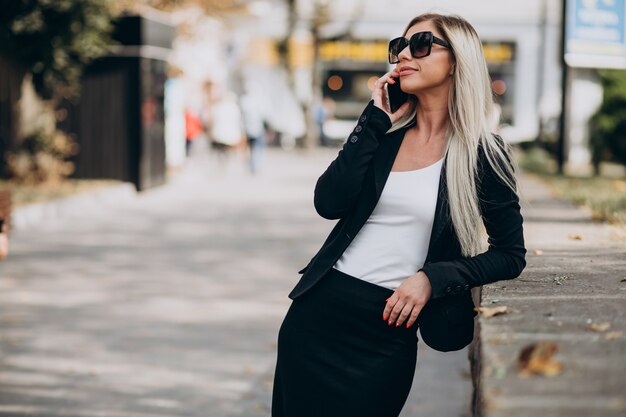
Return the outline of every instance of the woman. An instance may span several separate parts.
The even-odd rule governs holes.
[[[322,217],[339,220],[319,251],[302,271],[301,279],[289,295],[293,301],[280,328],[272,404],[272,417],[390,417],[399,415],[409,393],[415,370],[417,347],[417,326],[425,343],[440,351],[459,350],[471,342],[475,313],[470,288],[518,276],[526,265],[522,223],[514,173],[516,169],[506,144],[489,130],[492,101],[489,78],[478,35],[469,23],[460,17],[426,14],[412,19],[401,37],[389,42],[389,61],[397,67],[377,80],[371,99],[354,130],[335,159],[315,184],[314,207]],[[410,98],[393,113],[388,105],[386,85],[401,82],[401,88]],[[489,250],[484,251],[484,227],[488,235]]]

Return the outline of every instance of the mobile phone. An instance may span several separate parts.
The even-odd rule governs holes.
[[[400,77],[394,78],[396,82],[393,84],[387,82],[387,90],[389,101],[390,109],[392,113],[396,112],[399,107],[403,104],[409,99],[409,95],[401,90],[400,85]]]

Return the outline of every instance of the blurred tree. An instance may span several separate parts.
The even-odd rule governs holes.
[[[4,3],[0,19],[0,25],[7,30],[0,31],[0,52],[20,63],[28,72],[32,73],[32,81],[38,94],[45,99],[76,96],[79,89],[79,82],[84,66],[94,59],[105,54],[112,43],[109,35],[112,29],[111,21],[114,16],[107,0],[18,0]]]
[[[603,160],[613,160],[626,165],[626,70],[600,70],[600,74],[603,87],[603,102],[599,110],[590,120],[591,142],[595,173],[599,175],[599,163]]]
[[[17,0],[4,3],[0,17],[0,54],[19,69],[12,81],[19,94],[11,98],[10,106],[17,108],[12,117],[14,126],[8,146],[2,157],[6,159],[7,174],[19,181],[35,182],[58,181],[72,174],[73,164],[67,160],[78,150],[74,140],[56,128],[56,104],[60,99],[77,97],[84,67],[93,60],[107,53],[113,43],[110,37],[114,15],[109,0]]]
[[[118,12],[126,10],[136,10],[146,6],[165,11],[171,11],[191,6],[199,6],[206,14],[211,15],[236,12],[245,12],[247,9],[245,2],[234,0],[113,0],[113,10]]]

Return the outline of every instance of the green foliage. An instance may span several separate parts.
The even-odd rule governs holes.
[[[33,74],[33,82],[39,95],[46,98],[75,96],[78,92],[79,82],[84,66],[96,58],[105,54],[112,43],[110,36],[113,16],[107,0],[13,0],[4,3],[0,18],[0,51],[21,63]]]
[[[600,72],[604,93],[603,103],[598,111],[592,118],[590,122],[591,141],[594,157],[596,163],[602,160],[614,160],[626,165],[626,71],[622,70],[604,70]]]

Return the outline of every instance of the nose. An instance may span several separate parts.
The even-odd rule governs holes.
[[[398,59],[401,61],[406,60],[404,61],[412,59],[412,56],[410,52],[410,48],[408,44],[403,50],[402,49],[398,55]]]

